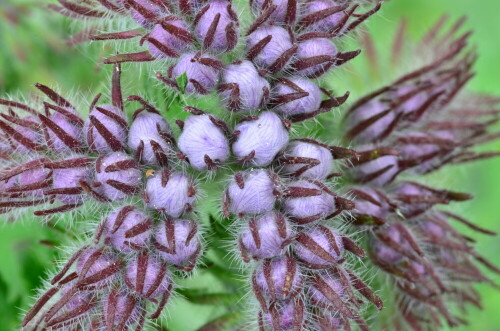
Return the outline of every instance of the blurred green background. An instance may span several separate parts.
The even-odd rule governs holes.
[[[98,44],[88,44],[75,48],[69,48],[64,44],[73,29],[67,20],[44,9],[48,1],[0,0],[0,96],[23,94],[29,96],[34,92],[33,83],[39,82],[52,86],[59,86],[61,91],[71,92],[79,89],[92,95],[108,87],[109,68],[100,66],[99,61],[107,50]],[[478,74],[468,87],[476,91],[500,95],[500,0],[392,0],[385,4],[380,14],[370,20],[369,28],[379,49],[387,51],[400,18],[405,17],[409,19],[409,32],[411,37],[417,38],[443,13],[449,13],[453,19],[465,14],[469,17],[466,28],[475,30],[472,40],[480,56],[475,68]],[[57,227],[65,227],[62,223],[55,227],[42,225],[27,217],[21,222],[14,222],[4,216],[0,218],[0,258],[0,331],[15,330],[22,310],[27,309],[31,299],[58,251],[55,247],[64,242]],[[500,158],[446,171],[445,179],[440,178],[440,184],[446,184],[452,189],[467,191],[475,195],[475,200],[461,205],[457,211],[484,227],[500,232]],[[483,297],[484,310],[470,309],[470,325],[459,330],[500,331],[500,293],[483,284],[479,289]],[[472,234],[478,240],[479,251],[496,264],[500,266],[500,240],[496,237],[482,237]],[[182,304],[169,312],[177,320],[208,317],[214,311]],[[141,79],[127,74],[128,69],[125,65],[124,84],[148,92],[152,86],[145,70]],[[352,89],[351,100],[379,85],[365,86],[362,92],[351,82],[332,82],[341,89]],[[363,70],[364,60],[360,57],[353,62],[353,74],[357,75]],[[484,146],[484,150],[500,150],[500,142]],[[181,324],[171,329],[190,331],[194,327]],[[380,72],[386,83],[394,77]],[[464,233],[471,234],[465,228]]]

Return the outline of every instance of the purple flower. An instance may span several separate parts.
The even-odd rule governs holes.
[[[362,224],[366,222],[369,223],[373,222],[376,224],[383,224],[388,216],[392,208],[387,197],[381,192],[369,187],[361,187],[350,190],[355,196],[355,204],[356,206],[353,212],[356,216],[358,222]]]
[[[167,155],[171,148],[165,138],[170,135],[171,131],[170,127],[167,121],[159,114],[147,112],[142,112],[135,118],[130,127],[128,139],[128,146],[135,154],[137,159],[141,162],[148,164],[166,166],[168,162]]]
[[[299,224],[305,224],[328,218],[336,209],[335,196],[330,190],[325,187],[321,186],[317,183],[305,180],[299,180],[288,185],[285,202],[283,204],[283,209],[286,215],[290,216],[292,221]]]
[[[275,175],[267,170],[246,170],[248,171],[236,173],[232,179],[227,189],[224,204],[224,213],[227,214],[230,212],[237,215],[252,214],[259,214],[271,211],[275,205],[279,191],[278,183]]]
[[[144,199],[148,207],[161,212],[171,217],[176,218],[191,211],[196,198],[196,192],[195,183],[192,178],[180,173],[164,169],[149,177],[146,184],[144,195]]]
[[[113,281],[117,276],[118,271],[122,270],[123,263],[109,252],[108,252],[103,249],[87,248],[80,255],[76,263],[76,272],[78,275],[77,287],[81,289],[100,287],[104,287]]]
[[[266,166],[270,164],[278,153],[287,145],[289,138],[287,129],[281,118],[272,112],[264,112],[256,116],[252,116],[236,125],[235,130],[237,137],[232,146],[233,152],[240,162],[252,164],[258,166]]]
[[[273,73],[281,70],[286,67],[297,48],[293,45],[291,37],[288,31],[281,27],[269,25],[261,27],[256,30],[249,35],[247,41],[247,56],[260,68],[266,69]]]
[[[361,153],[361,157],[351,160],[354,166],[351,171],[351,173],[355,180],[360,183],[369,184],[376,186],[383,186],[393,181],[400,171],[399,162],[399,158],[394,150],[385,148],[371,149],[367,146],[358,148]]]
[[[302,289],[302,278],[301,271],[297,265],[296,261],[292,258],[288,256],[284,256],[271,259],[267,259],[262,261],[257,268],[253,276],[254,290],[256,292],[262,292],[264,296],[273,300],[283,300],[291,298],[299,294]]]
[[[139,295],[148,298],[156,298],[161,296],[168,297],[172,288],[172,282],[170,278],[170,273],[165,264],[150,255],[146,252],[142,252],[131,260],[126,267],[125,272],[125,282],[130,289]]]
[[[315,38],[306,40],[298,44],[298,49],[296,55],[296,59],[293,66],[297,69],[297,73],[312,78],[316,78],[326,73],[335,63],[337,52],[335,45],[328,39],[324,38]]]
[[[294,248],[295,253],[300,260],[302,262],[310,268],[317,269],[328,268],[343,261],[342,254],[344,247],[342,237],[330,228],[322,225],[319,225],[308,231],[299,233],[296,239],[297,243]]]
[[[338,29],[346,19],[346,14],[341,6],[339,1],[329,0],[314,0],[303,4],[303,15],[301,19],[302,25],[311,31],[320,32],[332,32]]]
[[[249,219],[242,232],[239,240],[244,260],[249,261],[248,255],[255,260],[269,258],[280,255],[289,243],[293,233],[290,225],[285,217],[281,213],[273,211],[260,216],[253,217]]]
[[[276,8],[270,15],[268,21],[272,23],[287,24],[293,23],[294,20],[297,13],[297,1],[293,0],[252,0],[250,1],[253,11],[258,15],[265,13],[272,6],[276,6]]]
[[[240,111],[251,112],[259,110],[265,105],[269,97],[270,85],[266,79],[262,77],[255,67],[252,62],[246,60],[225,66],[222,72],[221,84],[219,90],[228,108],[233,111]]]
[[[338,300],[342,301],[345,296],[345,289],[343,284],[340,279],[339,279],[328,272],[322,272],[316,275],[315,279],[312,283],[312,285],[309,289],[309,295],[313,304],[320,307],[327,307],[332,306],[332,310],[337,310],[338,302],[332,300]]]
[[[0,135],[1,142],[0,143],[0,153],[9,154],[13,152],[18,153],[28,153],[32,151],[42,150],[43,136],[41,130],[40,122],[38,118],[34,116],[27,116],[23,118],[1,114],[9,121],[16,125],[12,126],[5,122],[0,121],[0,128],[5,134]]]
[[[116,152],[99,158],[96,162],[96,172],[97,190],[98,193],[92,197],[99,199],[98,195],[101,194],[106,199],[112,201],[117,201],[125,199],[128,196],[138,193],[141,183],[142,175],[135,160],[123,152]]]
[[[174,220],[167,219],[159,224],[155,232],[154,241],[154,246],[157,249],[161,259],[178,267],[180,270],[191,271],[195,265],[200,254],[201,246],[198,235],[198,228],[196,222],[189,220]]]
[[[181,134],[178,140],[178,147],[185,155],[188,159],[191,166],[198,170],[214,169],[224,163],[228,158],[230,154],[229,142],[225,130],[225,124],[213,115],[203,114],[189,116],[184,123]]]
[[[348,131],[347,135],[349,139],[352,139],[358,142],[372,142],[381,138],[386,134],[386,132],[395,119],[396,115],[387,104],[382,101],[377,99],[373,99],[349,110],[347,117]]]
[[[305,316],[304,302],[299,297],[282,302],[278,302],[269,309],[270,310],[263,315],[263,323],[274,330],[286,331],[297,330],[301,330],[303,327]],[[260,317],[261,321],[262,317]]]
[[[130,328],[137,324],[138,325],[142,325],[141,318],[145,312],[141,300],[126,291],[120,291],[116,289],[112,289],[103,301],[104,308],[103,311],[104,318],[102,328],[112,328],[116,327],[118,331],[125,328]]]
[[[314,83],[307,79],[299,77],[292,77],[288,79],[280,79],[278,84],[272,89],[272,96],[276,105],[273,110],[279,114],[285,116],[289,116],[313,113],[319,109],[322,101],[322,96],[320,88]]]
[[[22,172],[16,176],[11,178],[5,183],[9,183],[5,188],[5,193],[16,195],[24,195],[34,197],[43,197],[43,189],[48,187],[52,184],[53,180],[52,172],[42,166],[35,167]]]
[[[82,130],[83,122],[77,113],[71,108],[58,108],[58,111],[48,117],[39,114],[40,120],[42,123],[47,143],[50,149],[56,152],[69,152],[74,151],[78,152],[82,147],[81,140],[82,142]]]
[[[204,50],[208,50],[214,53],[220,53],[232,50],[237,45],[239,33],[238,30],[238,17],[231,7],[231,3],[229,1],[221,0],[210,0],[208,4],[199,11],[195,19],[195,27],[194,31],[197,38],[202,45]]]
[[[146,28],[152,27],[154,20],[167,13],[167,9],[162,5],[158,4],[158,1],[150,0],[117,0],[129,6],[132,19],[142,26]]]
[[[92,151],[102,154],[110,153],[114,151],[120,151],[124,149],[127,133],[128,126],[122,110],[116,107],[107,105],[98,106],[91,110],[88,121],[86,119],[83,129],[87,144]]]
[[[81,186],[81,182],[87,183],[91,181],[92,175],[90,166],[92,160],[85,157],[74,157],[50,164],[46,167],[53,169],[53,181],[52,190],[45,191],[45,194],[55,194],[60,201],[65,204],[79,204],[83,202],[84,198],[84,192]]]
[[[186,73],[188,82],[184,90],[189,94],[209,94],[216,86],[219,79],[219,71],[221,70],[222,66],[218,60],[211,56],[204,55],[200,52],[195,53],[187,53],[181,56],[178,62],[169,73],[169,78],[174,79]]]
[[[174,16],[170,16],[165,18],[161,24],[157,24],[148,35],[146,40],[148,41],[148,51],[156,58],[176,58],[191,47],[192,38],[191,33],[186,23],[180,18]]]
[[[146,247],[149,241],[153,224],[153,220],[145,214],[139,211],[134,206],[126,206],[114,211],[108,215],[104,222],[105,232],[105,241],[121,252],[129,253],[135,250],[140,250]]]
[[[331,173],[334,159],[330,150],[318,144],[297,140],[291,142],[286,148],[283,159],[281,161],[284,165],[282,171],[286,174],[290,174],[294,176],[319,180],[324,179]]]

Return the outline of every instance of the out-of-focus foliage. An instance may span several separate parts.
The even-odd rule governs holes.
[[[52,86],[59,86],[66,92],[77,89],[95,94],[107,88],[110,68],[101,66],[97,61],[110,52],[100,44],[86,44],[72,49],[65,44],[72,30],[68,20],[47,11],[45,7],[50,1],[0,0],[0,95],[4,96],[18,92],[31,93],[34,82],[40,82]],[[376,47],[386,54],[391,46],[390,41],[401,17],[409,18],[409,34],[416,38],[444,12],[456,18],[464,14],[468,15],[467,27],[475,30],[472,40],[477,46],[480,57],[476,66],[477,76],[470,85],[475,91],[500,94],[498,58],[500,54],[500,22],[497,17],[500,10],[500,2],[493,0],[472,1],[468,0],[393,0],[385,4],[381,14],[371,19],[368,27],[374,37]],[[30,215],[24,215],[23,220],[13,223],[1,215],[0,236],[0,330],[16,330],[22,311],[26,309],[48,266],[52,265],[58,251],[55,247],[68,243],[61,229],[66,223],[45,226],[30,219]],[[476,221],[478,225],[500,232],[500,214],[498,210],[500,198],[500,159],[448,170],[444,179],[441,172],[429,180],[450,188],[462,190],[466,189],[477,197],[472,203],[460,204],[463,209],[454,211]],[[392,80],[390,69],[382,66],[375,72],[368,70],[364,57],[360,56],[344,69],[344,73],[332,77],[331,85],[351,90],[353,100],[366,92]],[[211,306],[190,303],[183,299],[176,299],[169,311],[169,330],[194,330],[204,322],[220,313]],[[459,330],[497,331],[500,319],[496,308],[500,303],[500,296],[486,284],[480,287],[486,311],[472,311],[469,326]],[[144,95],[151,93],[162,93],[160,88],[151,89],[151,84],[158,85],[144,70],[139,78],[128,73],[129,65],[124,65],[124,86],[139,90]],[[486,240],[478,243],[478,249],[495,264],[500,265],[500,240]],[[237,285],[224,283],[211,275],[201,275],[190,288],[210,284],[214,290]],[[483,147],[488,150],[500,150],[500,143]],[[411,63],[414,59],[408,57],[403,62]],[[335,80],[345,80],[339,85]],[[354,74],[354,78],[344,79]]]

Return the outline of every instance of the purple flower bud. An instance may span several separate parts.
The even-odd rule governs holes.
[[[260,27],[249,35],[247,41],[247,50],[248,56],[259,68],[270,69],[273,73],[284,68],[294,53],[293,44],[289,32],[283,28],[269,25],[269,26]]]
[[[136,154],[136,158],[141,162],[153,165],[166,165],[167,154],[171,149],[169,145],[165,139],[166,135],[170,135],[171,131],[169,124],[161,115],[154,113],[142,112],[135,118],[130,127],[128,139],[128,147]]]
[[[78,275],[78,281],[77,286],[83,289],[87,288],[91,289],[96,287],[104,287],[115,279],[118,273],[122,268],[122,262],[116,258],[110,253],[103,249],[87,248],[79,257],[76,264],[76,271]]]
[[[129,253],[135,250],[139,250],[146,247],[149,241],[153,224],[152,219],[132,206],[125,206],[109,214],[106,219],[104,224],[105,228],[105,242],[109,243],[115,248],[125,253]]]
[[[273,161],[275,157],[287,144],[289,139],[288,132],[281,118],[272,112],[264,112],[256,116],[241,122],[234,128],[238,135],[232,146],[233,153],[242,163],[249,163],[258,166],[267,166]]]
[[[12,187],[6,189],[5,193],[22,193],[22,194],[34,197],[43,197],[43,189],[49,187],[53,181],[53,177],[51,171],[40,166],[23,172],[16,176],[11,179],[10,183],[12,184],[16,183],[16,185],[12,185]]]
[[[187,157],[191,166],[198,170],[213,169],[222,164],[227,160],[230,155],[230,151],[229,142],[223,130],[220,125],[219,119],[212,115],[205,114],[201,115],[193,115],[188,117],[185,122],[180,136],[178,140],[178,147]]]
[[[292,0],[252,0],[251,3],[252,8],[258,17],[267,10],[271,6],[276,6],[276,8],[269,17],[268,22],[280,23],[281,24],[288,23],[292,23],[291,20],[295,18],[297,10],[296,5],[296,1]]]
[[[272,93],[273,98],[276,100],[277,106],[272,110],[283,116],[288,116],[312,113],[319,110],[322,99],[321,91],[319,87],[308,79],[297,77],[293,77],[288,79],[281,79],[277,85],[273,88]]]
[[[129,196],[137,193],[141,184],[142,175],[135,160],[126,154],[121,152],[116,152],[99,158],[96,162],[96,181],[101,184],[98,187],[98,191],[107,199],[114,201],[122,200]]]
[[[240,236],[240,243],[244,259],[248,255],[256,260],[260,259],[269,258],[280,255],[283,251],[286,245],[290,242],[293,232],[287,220],[281,213],[272,211],[261,216],[251,218],[245,226]]]
[[[267,80],[261,76],[255,67],[252,62],[245,60],[240,62],[227,65],[222,72],[222,83],[219,87],[222,97],[230,110],[238,111],[239,110],[247,112],[259,111],[266,102],[269,96],[270,86]]]
[[[190,47],[190,42],[186,41],[191,38],[190,31],[186,23],[181,18],[173,17],[163,24],[169,28],[167,31],[164,26],[160,24],[155,25],[151,32],[149,34],[147,39],[149,52],[156,58],[177,58]]]
[[[91,170],[88,163],[86,166],[85,163],[80,163],[80,161],[85,159],[81,157],[64,159],[61,163],[65,163],[60,167],[56,167],[53,171],[53,183],[52,187],[57,194],[57,198],[64,204],[78,204],[83,202],[85,195],[81,188],[80,181],[89,182],[91,179]]]
[[[149,252],[142,252],[130,262],[128,264],[125,271],[125,282],[130,289],[138,294],[147,298],[155,298],[159,296],[169,295],[172,287],[171,277],[166,265],[157,259],[149,255]]]
[[[313,323],[313,327],[318,331],[323,331],[342,330],[343,325],[343,321],[338,317],[337,318],[335,313],[330,313],[326,311],[322,311]]]
[[[300,260],[310,268],[318,269],[327,268],[339,263],[343,260],[342,255],[344,248],[342,237],[333,230],[331,228],[320,225],[308,231],[300,233],[297,237],[297,243],[295,246],[295,253]]]
[[[173,221],[167,219],[159,224],[155,232],[154,245],[158,251],[160,256],[163,260],[176,266],[185,271],[190,271],[195,265],[201,250],[201,245],[198,236],[197,224],[193,221],[189,220],[177,220]]]
[[[45,321],[44,326],[54,330],[68,328],[77,326],[86,319],[88,319],[89,313],[92,312],[96,305],[96,303],[93,299],[92,293],[78,290],[74,287],[68,285],[63,288],[62,296],[44,316]],[[57,306],[57,310],[53,308]]]
[[[336,27],[345,20],[346,15],[344,11],[338,11],[334,8],[338,8],[340,2],[331,0],[314,0],[303,4],[303,15],[302,22],[311,22],[306,24],[308,30],[318,32],[332,32],[336,30]]]
[[[282,168],[284,173],[297,175],[301,177],[315,179],[324,179],[331,173],[333,165],[333,157],[331,152],[326,148],[317,144],[299,141],[292,141],[287,147],[285,151],[284,157],[286,161],[282,162],[286,165]]]
[[[272,173],[266,170],[246,170],[248,171],[236,173],[229,185],[226,194],[226,199],[224,202],[224,210],[238,215],[249,214],[259,214],[271,211],[276,203],[276,198],[279,193],[278,183],[276,181],[276,176]]]
[[[386,131],[394,121],[396,116],[394,111],[390,111],[384,114],[389,108],[389,106],[383,102],[377,99],[373,99],[350,111],[347,116],[348,137],[358,142],[372,142],[381,138],[382,138]]]
[[[254,291],[259,291],[273,300],[284,300],[296,296],[302,289],[302,281],[301,272],[295,260],[288,256],[283,256],[264,260],[257,268],[254,275]]]
[[[332,297],[337,297],[341,300],[345,295],[345,291],[344,286],[341,281],[330,273],[326,272],[322,272],[316,276],[312,283],[312,285],[309,289],[309,294],[312,304],[316,306],[323,307],[335,306],[339,304],[332,302]]]
[[[161,17],[167,13],[167,9],[163,6],[158,4],[158,1],[150,0],[133,0],[128,2],[130,5],[130,14],[133,20],[142,26],[146,28],[152,28],[154,19]],[[124,3],[127,3],[127,0],[118,0]]]
[[[398,140],[396,148],[399,153],[403,163],[408,167],[412,167],[412,170],[419,173],[431,170],[434,166],[439,165],[439,159],[447,154],[455,148],[454,140],[437,138],[431,136],[427,133],[419,132],[408,132]]]
[[[162,212],[170,217],[177,218],[183,214],[191,211],[196,198],[196,192],[195,183],[193,179],[183,174],[164,169],[164,170],[156,173],[148,178],[145,189],[144,198],[149,208]]]
[[[358,213],[364,215],[375,217],[381,220],[385,220],[389,213],[391,207],[389,205],[385,197],[381,195],[381,193],[369,187],[355,188],[353,192],[356,197],[355,202],[356,207],[355,208],[354,213]]]
[[[112,289],[108,295],[104,299],[104,305],[103,309],[104,319],[104,325],[108,328],[118,327],[118,331],[123,328],[130,328],[134,325],[139,323],[144,309],[140,300],[126,291],[120,291],[116,289]]]
[[[390,98],[397,100],[399,98],[405,99],[405,101],[398,105],[398,112],[400,111],[406,114],[416,111],[426,103],[428,99],[428,96],[426,91],[414,85],[405,85],[399,86],[396,90],[391,92]]]
[[[286,331],[297,330],[303,330],[304,318],[305,310],[303,301],[299,298],[295,298],[293,299],[282,302],[278,302],[271,307],[269,312],[264,314],[264,320],[265,324],[274,330]]]
[[[232,50],[236,45],[238,41],[238,17],[231,7],[231,3],[229,1],[221,0],[212,0],[204,7],[200,11],[197,15],[195,21],[195,29],[194,31],[200,43],[203,45],[203,49],[209,50],[214,53],[220,53]]]
[[[87,144],[92,151],[102,154],[123,150],[127,134],[127,128],[128,126],[122,110],[113,106],[106,105],[96,107],[89,113],[89,118],[85,123],[83,130]]]
[[[11,152],[15,152],[18,154],[33,152],[34,148],[39,148],[43,141],[43,136],[40,127],[40,122],[38,118],[33,116],[28,116],[21,119],[17,119],[18,123],[12,128],[17,134],[14,136],[10,133],[6,131],[6,136],[0,135],[1,142],[0,143],[0,153],[3,153],[7,154]],[[6,124],[0,122],[0,130],[5,129],[4,126],[11,127]],[[21,135],[23,137],[23,141],[19,141],[17,135]],[[26,140],[30,141],[27,143],[24,141]]]
[[[185,91],[190,94],[209,94],[216,86],[219,80],[220,62],[211,56],[203,55],[200,52],[196,53],[189,53],[182,55],[177,64],[172,69],[169,75],[172,80],[186,73],[188,82],[185,88]]]
[[[80,119],[79,115],[71,108],[65,108],[61,110],[67,111],[67,115],[60,112],[56,112],[49,117],[48,118],[40,114],[40,116],[44,129],[46,140],[49,148],[58,153],[74,151],[81,149],[82,133],[82,126],[83,122],[75,122],[75,119]]]
[[[376,158],[370,158],[359,163],[352,169],[351,174],[357,182],[374,185],[375,186],[383,186],[389,183],[397,176],[400,171],[398,156],[393,155],[390,153],[379,153]],[[369,153],[368,148],[359,148],[359,150],[365,153]]]
[[[318,77],[326,73],[334,64],[337,54],[337,50],[334,44],[329,40],[325,38],[316,38],[303,41],[304,42],[299,43],[294,65],[296,68],[298,73],[312,78]]]
[[[290,216],[292,221],[302,225],[323,219],[334,213],[336,207],[335,200],[335,196],[329,191],[315,183],[305,180],[300,180],[289,184],[287,198],[283,205],[283,209],[286,215]]]

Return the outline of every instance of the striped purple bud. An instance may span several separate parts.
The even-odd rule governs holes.
[[[395,112],[391,110],[389,106],[381,100],[374,99],[353,108],[347,113],[347,125],[348,129],[346,134],[347,138],[352,139],[358,142],[372,142],[380,139],[386,135],[386,132],[396,118]]]
[[[201,245],[198,234],[198,228],[196,222],[189,220],[173,220],[167,219],[159,224],[156,230],[153,242],[155,247],[158,251],[160,258],[169,263],[174,265],[180,269],[189,272],[194,268],[201,251]]]
[[[52,151],[59,153],[75,151],[79,151],[82,147],[81,140],[82,142],[82,131],[83,121],[77,113],[71,108],[58,108],[58,111],[47,117],[43,115],[39,115],[41,122],[42,122],[47,144]]]
[[[232,146],[233,152],[242,164],[252,164],[258,166],[267,166],[273,161],[275,157],[287,144],[289,139],[288,132],[286,125],[279,116],[271,112],[264,112],[256,116],[251,116],[246,118],[237,125],[236,125],[234,133],[237,137]]]
[[[360,147],[358,150],[362,151],[359,158],[354,158],[350,160],[354,167],[351,170],[351,174],[356,182],[364,184],[370,184],[376,186],[383,186],[393,181],[395,177],[399,174],[400,170],[398,153],[392,149],[386,148],[370,149],[366,146],[364,147]]]
[[[231,2],[224,0],[211,0],[208,4],[201,9],[196,16],[195,21],[195,27],[194,31],[197,38],[202,45],[204,50],[208,50],[216,54],[230,51],[235,47],[238,41],[239,32],[238,29],[238,17],[231,7]]]
[[[300,115],[313,113],[319,109],[322,101],[322,96],[320,88],[314,83],[307,79],[299,77],[293,77],[286,79],[280,79],[277,85],[272,89],[272,97],[276,106],[273,110],[274,111],[281,115],[286,116]]]
[[[233,111],[238,111],[251,112],[259,110],[266,104],[269,97],[270,85],[266,79],[262,77],[255,67],[252,62],[246,60],[225,66],[222,72],[222,78],[219,90],[224,101],[229,109]]]
[[[344,286],[341,281],[330,273],[326,272],[322,272],[317,274],[309,289],[309,294],[311,301],[311,303],[318,307],[335,309],[339,305],[339,301],[343,301],[345,294],[345,290]]]
[[[40,120],[34,116],[27,116],[23,118],[20,118],[16,116],[10,116],[2,114],[8,120],[16,124],[13,126],[0,120],[0,128],[6,135],[0,135],[1,142],[0,143],[0,153],[8,154],[12,152],[18,153],[28,153],[32,151],[41,149],[41,145],[43,141],[43,136],[41,131]]]
[[[252,217],[245,226],[240,236],[239,243],[243,258],[248,263],[251,257],[256,260],[274,257],[281,254],[290,242],[293,235],[293,231],[289,223],[283,214],[273,211],[260,216]]]
[[[297,241],[294,250],[298,258],[308,267],[314,269],[319,269],[328,268],[343,261],[342,254],[344,250],[344,246],[342,237],[330,228],[322,225],[319,225],[308,231],[299,233],[296,239]]]
[[[272,23],[287,24],[293,23],[297,14],[297,0],[250,0],[251,6],[256,15],[259,16],[268,11],[272,6],[276,6],[268,18],[268,22]]]
[[[136,159],[145,164],[165,166],[168,164],[168,160],[167,155],[171,149],[166,139],[168,139],[171,132],[168,122],[159,114],[147,112],[142,112],[136,116],[130,127],[128,139],[128,146],[136,154]]]
[[[181,56],[178,62],[169,72],[169,78],[174,79],[185,73],[187,77],[188,82],[184,90],[189,94],[202,94],[202,95],[210,93],[217,85],[219,78],[219,71],[221,70],[222,66],[220,62],[212,56],[204,55],[200,52],[195,53],[188,53]]]
[[[305,317],[305,312],[304,303],[301,298],[294,298],[294,299],[278,302],[271,306],[268,312],[264,314],[263,319],[261,316],[262,323],[269,327],[270,329],[283,331],[302,330]]]
[[[183,20],[174,16],[169,16],[164,18],[161,24],[157,24],[148,35],[146,39],[148,43],[148,49],[152,56],[156,58],[177,58],[191,46],[192,38],[189,28]]]
[[[152,219],[132,206],[126,206],[114,211],[108,215],[104,222],[105,232],[104,231],[105,242],[111,245],[118,250],[125,253],[129,253],[135,250],[139,250],[145,248],[148,244],[151,233],[151,229],[153,225]]]
[[[213,115],[205,114],[188,116],[182,127],[182,132],[178,140],[178,147],[185,155],[188,159],[190,165],[197,170],[209,170],[216,169],[226,161],[230,155],[230,150],[228,138],[226,136],[227,132],[227,128],[223,122]]]
[[[171,217],[176,218],[185,213],[191,212],[196,198],[196,193],[195,183],[193,179],[181,173],[164,169],[149,177],[147,181],[144,193],[144,199],[148,207],[161,212]]]
[[[159,2],[154,0],[118,0],[121,2],[130,7],[130,14],[133,20],[137,22],[140,25],[146,28],[152,28],[154,20],[166,14],[168,9],[164,6],[159,4]]]
[[[92,289],[104,287],[115,279],[118,272],[122,269],[123,263],[108,252],[103,249],[87,248],[80,255],[76,263],[76,272],[78,275],[78,281],[77,286],[81,289]]]
[[[45,194],[55,194],[60,201],[65,204],[73,205],[82,203],[85,197],[81,184],[81,182],[88,183],[92,180],[92,176],[90,159],[85,157],[75,157],[73,158],[65,159],[59,162],[54,162],[48,165],[53,171],[53,181],[52,190],[47,190]]]
[[[301,271],[294,259],[288,256],[275,257],[277,258],[263,260],[257,268],[253,276],[253,281],[254,291],[257,293],[262,293],[265,298],[269,298],[271,300],[283,300],[291,298],[299,294],[302,289],[302,280]]]
[[[293,46],[292,39],[288,31],[281,27],[269,25],[261,27],[256,30],[249,35],[247,41],[247,57],[255,63],[258,68],[267,69],[270,73],[275,73],[285,68],[296,51],[297,47]]]
[[[300,180],[289,184],[285,195],[286,199],[283,205],[283,209],[286,214],[290,216],[291,221],[300,224],[306,224],[327,218],[328,218],[336,211],[335,195],[327,188],[317,183],[305,180]]]
[[[98,106],[91,110],[88,121],[86,119],[83,130],[87,144],[92,151],[102,154],[110,153],[114,151],[120,151],[124,149],[127,133],[128,126],[122,110],[116,107],[108,105],[101,106]]]
[[[319,180],[327,178],[332,171],[334,158],[331,151],[322,145],[313,143],[297,140],[291,142],[286,148],[283,159],[281,161],[284,165],[282,171],[286,174],[294,176]]]
[[[44,195],[43,190],[51,185],[53,181],[53,173],[41,165],[26,170],[15,176],[7,180],[6,179],[5,191],[2,192],[13,196],[17,195],[31,197],[41,197]]]
[[[303,15],[301,19],[302,25],[311,31],[320,32],[332,32],[338,29],[338,27],[342,26],[344,21],[347,19],[343,7],[340,6],[341,1],[327,0],[313,0],[303,4]]]
[[[298,49],[296,55],[296,59],[293,66],[297,69],[297,73],[310,78],[316,78],[326,73],[335,63],[337,52],[335,45],[328,39],[324,38],[315,38],[306,40],[298,44]]]
[[[355,196],[355,209],[353,210],[356,220],[359,224],[376,224],[380,225],[384,223],[392,208],[388,199],[382,192],[369,187],[360,187],[358,188],[351,189],[351,193]]]
[[[129,288],[137,294],[146,298],[168,297],[172,288],[172,283],[169,272],[166,265],[157,259],[149,255],[149,252],[144,251],[139,254],[130,261],[126,267],[125,272],[125,282]]]
[[[271,211],[273,209],[279,194],[279,184],[277,175],[267,170],[246,170],[248,171],[236,173],[232,179],[226,192],[223,209],[225,214],[228,215],[231,213],[239,215],[250,214],[259,214]]]
[[[145,309],[141,300],[126,291],[121,291],[113,288],[103,300],[103,311],[102,311],[104,318],[102,328],[117,328],[117,330],[132,328],[137,325],[139,330],[143,329],[138,327],[144,323],[141,320]]]
[[[84,187],[85,190],[98,200],[102,200],[117,201],[125,199],[128,196],[138,193],[140,188],[142,175],[139,169],[136,161],[126,154],[121,152],[116,152],[99,158],[96,162],[96,170],[97,192],[93,193],[93,188],[88,187]],[[98,197],[102,194],[102,198]]]

